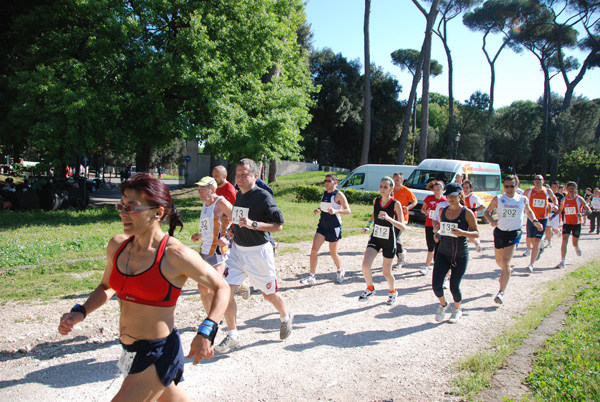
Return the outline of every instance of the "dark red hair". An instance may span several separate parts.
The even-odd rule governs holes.
[[[177,210],[173,202],[168,186],[162,181],[152,177],[146,173],[137,173],[127,180],[120,184],[119,189],[123,195],[126,189],[135,190],[143,194],[149,205],[164,207],[165,212],[160,221],[165,221],[165,218],[169,217],[169,235],[173,236],[176,227],[179,226],[183,229],[183,223],[181,220],[181,212]]]

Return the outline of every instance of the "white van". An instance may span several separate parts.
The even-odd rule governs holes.
[[[415,170],[416,166],[402,165],[367,164],[358,167],[348,174],[337,186],[339,190],[350,189],[369,191],[379,191],[379,187],[381,179],[386,176],[392,177],[395,172],[401,172],[405,178],[409,177],[411,173]]]
[[[420,163],[410,176],[403,184],[410,188],[415,195],[418,201],[418,205],[410,211],[410,215],[418,219],[424,220],[426,218],[420,213],[424,200],[427,195],[433,195],[432,191],[426,190],[426,185],[432,180],[440,180],[446,183],[453,182],[457,174],[465,174],[465,178],[473,182],[473,192],[480,197],[484,204],[487,206],[494,196],[501,193],[501,173],[499,165],[492,163],[455,160],[436,159],[426,159]],[[483,216],[482,211],[477,216]]]

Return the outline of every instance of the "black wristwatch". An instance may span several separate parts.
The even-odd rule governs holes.
[[[257,230],[258,226],[258,222],[254,221],[253,220],[252,227],[254,230]]]
[[[87,314],[85,307],[79,304],[74,305],[70,311],[72,313],[77,312],[82,313],[83,317],[86,318]]]

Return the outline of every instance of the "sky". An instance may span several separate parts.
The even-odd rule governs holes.
[[[371,0],[370,33],[371,62],[395,77],[403,88],[400,98],[407,100],[412,81],[412,75],[392,64],[390,54],[396,49],[411,49],[420,50],[426,23],[425,18],[411,0]],[[358,59],[364,69],[364,0],[308,0],[306,7],[307,22],[311,24],[315,49],[329,48],[350,60]],[[448,39],[454,65],[454,99],[464,103],[477,89],[489,94],[490,82],[490,69],[482,49],[482,34],[468,30],[462,23],[462,15],[448,22]],[[495,108],[506,106],[517,100],[537,100],[543,93],[543,75],[537,58],[528,51],[518,54],[509,49],[504,49],[496,63]],[[443,65],[444,73],[430,80],[430,91],[448,95],[448,64],[441,40],[434,33],[431,57]],[[588,71],[575,90],[575,94],[585,96],[590,99],[600,98],[600,68]],[[552,91],[564,96],[565,86],[562,76],[558,75],[551,80]],[[501,37],[497,35],[488,40],[488,52],[494,55],[501,43]],[[574,53],[581,62],[584,58],[581,53]],[[570,80],[576,75],[571,73]],[[417,92],[421,93],[421,84]]]

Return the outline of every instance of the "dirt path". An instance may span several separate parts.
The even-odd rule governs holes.
[[[510,282],[504,305],[499,308],[492,300],[498,286],[499,270],[494,262],[491,229],[489,225],[480,225],[484,249],[482,253],[471,252],[471,260],[462,285],[464,316],[459,324],[436,323],[433,317],[438,305],[430,285],[430,277],[423,277],[417,272],[425,258],[424,229],[412,227],[403,236],[410,255],[408,263],[394,271],[400,295],[398,303],[392,307],[385,305],[387,287],[381,272],[381,256],[374,263],[376,294],[365,304],[356,301],[364,286],[360,267],[367,236],[344,238],[339,246],[348,279],[341,285],[334,283],[335,275],[332,261],[325,252],[320,258],[316,285],[309,288],[300,285],[299,281],[307,272],[310,243],[305,242],[287,246],[301,251],[281,252],[277,257],[281,293],[296,317],[294,333],[285,343],[278,340],[278,316],[272,306],[255,294],[247,301],[239,300],[239,326],[243,347],[228,354],[218,356],[197,366],[186,363],[183,387],[195,400],[272,401],[334,400],[456,401],[457,397],[449,394],[456,361],[461,357],[485,347],[531,303],[539,298],[544,282],[560,277],[586,261],[600,256],[597,235],[583,234],[580,242],[584,255],[576,258],[573,248],[569,249],[566,270],[553,269],[559,261],[559,244],[542,255],[533,274],[526,274],[528,258],[521,256],[523,248],[519,248],[515,259],[516,271]],[[46,303],[9,303],[0,307],[4,325],[0,328],[0,401],[109,401],[121,384],[115,363],[120,353],[117,337],[118,306],[114,300],[90,316],[67,338],[56,333],[59,316],[82,298],[67,298]],[[176,319],[186,353],[194,333],[193,328],[204,316],[197,291],[190,285],[184,291],[178,306]],[[217,342],[225,335],[220,332]]]

